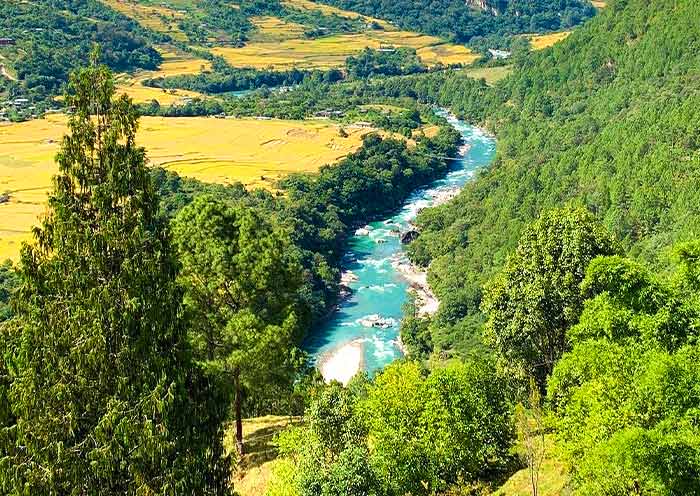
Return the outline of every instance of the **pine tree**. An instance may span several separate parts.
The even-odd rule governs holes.
[[[198,323],[192,327],[191,337],[197,356],[213,374],[218,374],[231,382],[234,390],[233,406],[236,423],[236,442],[239,455],[244,453],[242,422],[244,396],[252,396],[266,387],[291,385],[297,364],[295,341],[298,328],[296,308],[301,280],[301,270],[292,249],[279,229],[251,209],[203,196],[181,211],[174,221],[175,240],[183,267],[181,279],[186,291],[186,304]]]
[[[144,149],[135,145],[138,115],[126,95],[116,99],[112,74],[93,60],[92,66],[73,74],[65,101],[73,111],[57,160],[59,167],[44,223],[34,231],[35,243],[23,247],[15,318],[6,331],[4,352],[10,382],[7,397],[11,412],[0,436],[0,486],[9,494],[140,494],[227,494],[229,468],[222,449],[221,421],[225,412],[218,385],[193,365],[182,308],[182,292],[176,281],[178,267],[166,221],[159,214],[158,199],[150,182]]]

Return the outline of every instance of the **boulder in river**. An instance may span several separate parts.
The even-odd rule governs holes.
[[[371,327],[385,329],[396,326],[396,320],[392,318],[384,318],[377,314],[373,314],[365,317],[359,320],[359,323],[364,327],[373,328]]]
[[[419,232],[416,230],[411,230],[401,235],[401,243],[404,244],[409,244],[416,240],[419,236]]]

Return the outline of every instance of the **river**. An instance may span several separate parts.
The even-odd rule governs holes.
[[[351,288],[351,294],[341,302],[339,309],[306,340],[304,348],[315,360],[326,380],[334,379],[345,383],[360,369],[372,374],[402,356],[399,340],[399,328],[403,305],[407,302],[411,282],[405,272],[409,264],[398,235],[410,229],[411,223],[421,209],[432,206],[452,196],[482,168],[490,164],[495,154],[495,139],[478,128],[469,125],[442,111],[438,111],[462,134],[465,145],[446,176],[425,188],[415,191],[408,199],[401,210],[391,217],[370,224],[357,232],[350,240],[343,266],[345,284]]]

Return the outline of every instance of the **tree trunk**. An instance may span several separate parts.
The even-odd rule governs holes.
[[[240,383],[240,369],[237,367],[234,372],[235,402],[236,437],[236,445],[239,456],[243,456],[244,454],[243,432],[242,423],[242,403]]]

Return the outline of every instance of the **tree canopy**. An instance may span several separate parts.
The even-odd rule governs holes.
[[[159,214],[158,200],[146,169],[144,149],[134,143],[138,118],[128,97],[114,98],[114,80],[106,67],[94,65],[73,75],[66,101],[75,108],[56,160],[59,168],[49,200],[49,213],[34,233],[34,243],[23,247],[15,316],[3,329],[3,353],[7,368],[7,398],[9,406],[0,437],[0,487],[8,494],[171,494],[176,493],[227,494],[229,466],[222,452],[221,411],[216,405],[217,385],[192,363],[182,306],[182,293],[176,281],[178,266],[166,221]]]

